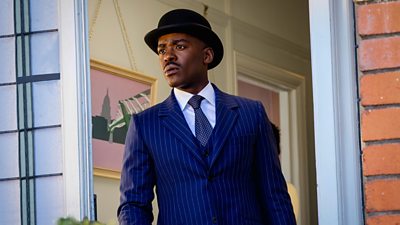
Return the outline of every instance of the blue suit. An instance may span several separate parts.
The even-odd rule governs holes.
[[[261,103],[223,93],[214,86],[216,98],[216,124],[206,148],[201,146],[191,132],[182,112],[173,93],[163,102],[136,115],[132,119],[127,136],[121,178],[121,203],[118,209],[118,217],[121,225],[149,225],[153,219],[151,202],[154,198],[153,189],[155,185],[159,209],[158,225],[210,225],[214,224],[229,225],[290,225],[296,223],[290,199],[284,178],[281,172],[271,126]]]

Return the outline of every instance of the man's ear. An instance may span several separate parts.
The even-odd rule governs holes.
[[[203,60],[205,64],[209,64],[213,61],[214,57],[214,52],[212,48],[211,47],[207,47],[203,50],[204,52],[204,56]]]

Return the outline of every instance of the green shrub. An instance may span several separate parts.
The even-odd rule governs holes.
[[[69,217],[65,218],[61,218],[57,221],[57,225],[106,225],[96,221],[90,221],[87,219],[82,220],[84,221],[78,221],[73,218]]]

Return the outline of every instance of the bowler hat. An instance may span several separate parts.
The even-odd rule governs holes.
[[[164,14],[160,19],[157,28],[149,32],[145,35],[144,39],[147,45],[157,54],[158,41],[159,37],[166,34],[175,33],[185,33],[195,37],[201,40],[214,50],[214,58],[212,62],[208,65],[208,69],[212,69],[220,63],[223,57],[223,46],[221,41],[215,32],[212,31],[211,26],[207,20],[201,15],[191,10],[185,9],[175,9]]]

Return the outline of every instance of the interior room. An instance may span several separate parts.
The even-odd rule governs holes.
[[[175,8],[186,8],[194,10],[207,18],[211,23],[212,28],[222,40],[225,51],[223,60],[219,66],[209,71],[209,80],[225,92],[262,101],[271,121],[279,127],[281,136],[281,153],[280,157],[282,170],[287,181],[294,185],[298,195],[299,210],[296,216],[299,225],[317,224],[317,208],[312,96],[310,46],[310,37],[307,0],[287,0],[283,1],[259,0],[223,0],[219,1],[207,0],[114,0],[110,1],[88,0],[88,15],[91,70],[93,138],[94,192],[96,196],[96,212],[97,220],[109,224],[117,224],[116,213],[119,202],[119,180],[124,138],[120,138],[126,131],[126,124],[123,120],[125,107],[130,114],[136,113],[151,105],[162,101],[170,94],[170,88],[165,81],[158,63],[158,58],[147,46],[143,40],[145,34],[156,27],[159,19],[166,12]],[[115,88],[120,80],[126,79],[127,88]],[[101,131],[100,124],[106,124],[113,132]],[[135,88],[131,92],[121,94],[119,89],[130,90],[129,85]],[[157,216],[157,205],[153,203],[154,212]]]

